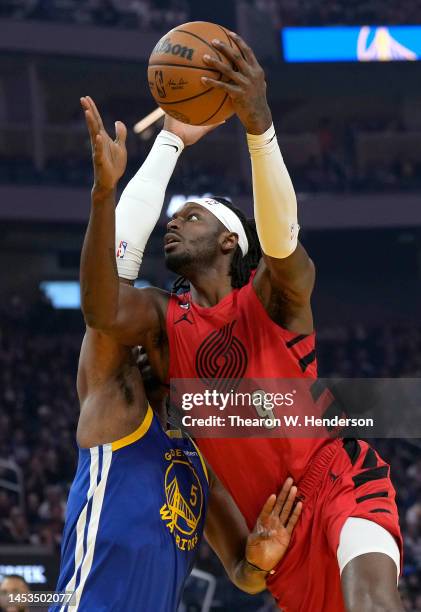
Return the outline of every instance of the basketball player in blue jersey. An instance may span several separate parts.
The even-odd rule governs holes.
[[[191,570],[203,533],[219,557],[233,583],[246,592],[256,593],[266,589],[266,578],[286,552],[293,529],[301,512],[301,503],[294,505],[296,489],[288,478],[279,495],[270,496],[261,512],[253,532],[249,533],[243,517],[216,477],[210,473],[193,441],[165,429],[165,415],[159,409],[161,421],[148,403],[143,382],[131,349],[100,331],[89,328],[90,315],[84,292],[84,271],[81,267],[82,307],[87,327],[81,350],[77,383],[81,409],[78,427],[79,460],[76,475],[69,495],[63,540],[61,566],[57,592],[74,592],[71,605],[52,606],[51,611],[93,612],[108,611],[171,612],[177,609],[185,581]],[[117,124],[117,141],[95,139],[94,112],[86,112],[86,118],[92,139],[95,182],[92,197],[93,214],[97,203],[96,194],[115,186],[126,165],[119,142],[124,136],[123,124]]]

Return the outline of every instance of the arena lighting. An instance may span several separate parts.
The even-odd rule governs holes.
[[[39,286],[42,291],[50,301],[52,305],[55,309],[80,309],[80,285],[78,281],[42,281]],[[142,288],[151,286],[151,283],[146,279],[142,279],[135,282],[135,287]]]
[[[216,195],[208,192],[201,195],[193,194],[188,195],[180,194],[175,194],[170,198],[168,206],[166,210],[166,214],[169,218],[182,206],[187,202],[193,200],[200,198],[212,198]],[[231,201],[231,198],[227,196],[222,196],[229,201]]]
[[[421,26],[383,26],[336,26],[314,27],[294,27],[282,29],[280,34],[283,48],[284,61],[289,62],[375,62],[398,61],[416,61],[421,59]]]
[[[53,307],[57,309],[76,309],[80,308],[80,286],[78,281],[64,281],[42,281],[39,286],[42,291],[50,301]]]
[[[45,565],[41,564],[36,564],[21,563],[15,564],[0,565],[0,581],[10,575],[17,575],[22,576],[27,583],[32,585],[43,584],[47,583],[46,575],[47,571]]]

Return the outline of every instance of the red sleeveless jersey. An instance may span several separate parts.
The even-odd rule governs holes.
[[[169,378],[317,378],[317,367],[315,353],[315,333],[305,336],[288,331],[271,320],[256,294],[251,280],[243,288],[234,290],[213,307],[206,308],[192,302],[190,294],[171,295],[167,312],[167,331],[169,342]],[[313,455],[327,442],[323,439],[241,438],[198,439],[197,443],[212,468],[230,492],[251,529],[268,496],[279,491],[285,479],[290,474],[296,483],[305,472]],[[213,346],[213,351],[205,350]]]

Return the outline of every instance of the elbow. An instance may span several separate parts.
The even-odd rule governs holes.
[[[108,316],[102,316],[85,308],[82,305],[82,311],[84,319],[86,326],[92,329],[106,333],[113,329],[114,321]]]
[[[104,304],[102,300],[98,299],[93,299],[93,296],[82,291],[81,294],[81,308],[85,323],[90,328],[105,332],[111,330],[115,324],[116,314],[113,310],[108,307],[104,308]]]
[[[114,326],[114,322],[105,317],[98,316],[89,312],[83,311],[83,317],[85,321],[86,326],[101,332],[105,333],[109,333],[113,330]]]

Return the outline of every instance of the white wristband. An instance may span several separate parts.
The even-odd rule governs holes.
[[[297,203],[294,189],[279,148],[273,123],[266,132],[260,135],[246,134],[251,158],[253,181],[254,207],[256,225],[262,249],[266,255],[280,259],[288,256],[297,248],[299,227],[297,219]]]
[[[119,277],[132,280],[137,278],[147,242],[160,216],[168,183],[173,173],[177,161],[184,148],[184,142],[173,133],[163,130],[157,137],[149,154],[140,169],[127,185],[122,194],[116,210],[116,258]]]

